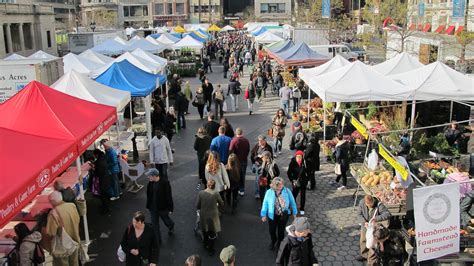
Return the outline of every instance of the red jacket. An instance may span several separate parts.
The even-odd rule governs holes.
[[[231,140],[229,148],[229,153],[233,153],[236,154],[238,158],[241,165],[247,165],[247,160],[250,150],[250,144],[249,142],[245,137],[241,136],[236,136]]]

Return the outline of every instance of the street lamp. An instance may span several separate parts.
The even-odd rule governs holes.
[[[77,15],[75,19],[76,25],[76,33],[79,33],[79,19]]]
[[[90,23],[90,27],[93,33],[94,31],[95,33],[96,25],[95,21],[94,21]]]

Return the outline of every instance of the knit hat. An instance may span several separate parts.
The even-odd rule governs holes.
[[[222,249],[221,253],[220,254],[220,258],[224,265],[229,265],[233,262],[234,262],[237,250],[235,246],[233,244]]]
[[[298,121],[293,123],[293,127],[296,127],[294,128],[299,127],[301,126],[301,123]]]
[[[295,218],[295,219],[293,223],[294,229],[294,230],[300,232],[307,230],[310,230],[310,225],[308,219],[309,218],[303,217],[299,217]]]
[[[304,157],[304,152],[301,150],[297,150],[295,154],[295,157],[299,155],[300,155]]]
[[[145,172],[145,176],[147,177],[154,176],[159,176],[160,174],[159,175],[159,170],[158,170],[155,168],[151,168],[149,169]]]

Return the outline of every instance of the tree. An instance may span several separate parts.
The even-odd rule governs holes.
[[[248,22],[249,21],[256,21],[255,13],[254,8],[254,6],[248,6],[243,10],[243,14],[242,18],[243,20]]]
[[[117,13],[113,11],[109,11],[104,9],[97,9],[99,10],[94,10],[93,13],[92,17],[96,24],[104,28],[111,28],[116,27],[118,22],[117,17]]]

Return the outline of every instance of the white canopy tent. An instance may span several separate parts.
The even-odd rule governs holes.
[[[370,101],[397,101],[406,100],[411,98],[411,89],[404,85],[388,78],[377,72],[367,65],[359,61],[357,61],[339,69],[311,78],[308,83],[309,88],[315,92],[323,101],[330,102],[347,102]]]
[[[145,38],[145,39],[153,44],[157,45],[161,45],[161,43],[160,43],[154,38],[149,35]]]
[[[14,60],[18,60],[27,59],[27,58],[21,55],[14,53],[4,58],[3,60],[9,61]]]
[[[127,41],[118,36],[117,36],[112,40],[118,41],[116,42],[120,43],[124,45],[127,45]]]
[[[168,29],[165,27],[155,27],[155,32],[158,33],[163,33],[167,32]]]
[[[203,43],[200,42],[188,35],[189,36],[186,36],[182,39],[173,45],[172,44],[173,49],[177,49],[178,50],[182,48],[200,49],[203,47]]]
[[[98,45],[91,48],[92,51],[107,55],[117,55],[122,54],[126,46],[112,39],[110,39]]]
[[[277,26],[280,24],[277,22],[248,22],[242,27],[247,28],[247,31],[250,32],[254,31],[255,29],[261,26]]]
[[[376,71],[386,76],[399,74],[419,68],[425,66],[421,63],[420,63],[416,57],[412,56],[405,52],[402,52],[394,57],[382,63],[378,64],[373,67]]]
[[[113,61],[115,59],[93,51],[90,49],[89,49],[79,54],[79,57],[84,58],[91,61],[95,62],[95,63],[104,65],[109,63]]]
[[[52,55],[45,52],[41,50],[40,50],[29,56],[28,55],[28,59],[42,59],[51,60],[59,58],[57,57]]]
[[[130,92],[111,88],[95,81],[84,75],[73,70],[68,72],[52,85],[51,87],[59,91],[81,99],[100,104],[117,107],[117,112],[125,108],[130,101],[131,97]]]
[[[66,73],[74,70],[76,72],[88,75],[93,71],[99,68],[104,66],[105,64],[95,62],[83,57],[81,57],[72,53],[68,53],[67,55],[63,57],[64,68],[64,72]]]
[[[120,62],[124,60],[128,60],[131,64],[139,68],[144,71],[155,74],[159,73],[161,71],[162,67],[161,65],[144,59],[140,57],[134,55],[129,52],[127,52],[118,57],[112,62],[103,67],[91,72],[91,77],[95,78],[99,76],[104,72],[108,70],[114,62]]]
[[[145,60],[153,62],[162,66],[163,69],[167,64],[168,63],[167,59],[160,57],[141,49],[137,49],[133,51],[132,54]]]
[[[150,40],[143,39],[139,39],[141,40],[137,40],[132,44],[128,45],[124,50],[128,52],[134,51],[136,49],[142,49],[149,52],[154,53],[158,53],[162,52],[166,48],[164,45],[160,44],[154,44],[149,41]]]
[[[125,29],[126,35],[129,36],[133,35],[134,31],[135,33],[136,31],[137,30],[132,27],[129,27]]]
[[[255,37],[256,42],[259,43],[272,43],[277,42],[283,40],[282,38],[273,33],[269,31],[266,31],[260,35]]]
[[[307,68],[305,69],[303,68],[299,69],[299,77],[306,83],[308,83],[311,78],[315,76],[321,75],[335,70],[350,64],[350,62],[346,59],[338,54],[337,54],[334,58],[323,64],[319,66],[311,68]]]
[[[175,37],[168,33],[162,33],[156,40],[160,43],[167,45],[172,45],[179,41],[180,39]]]
[[[234,31],[235,29],[235,28],[229,25],[227,25],[220,30],[222,31]]]
[[[210,24],[206,23],[199,23],[197,24],[184,24],[183,27],[187,32],[196,31],[200,29],[201,29],[205,31],[210,27]]]

